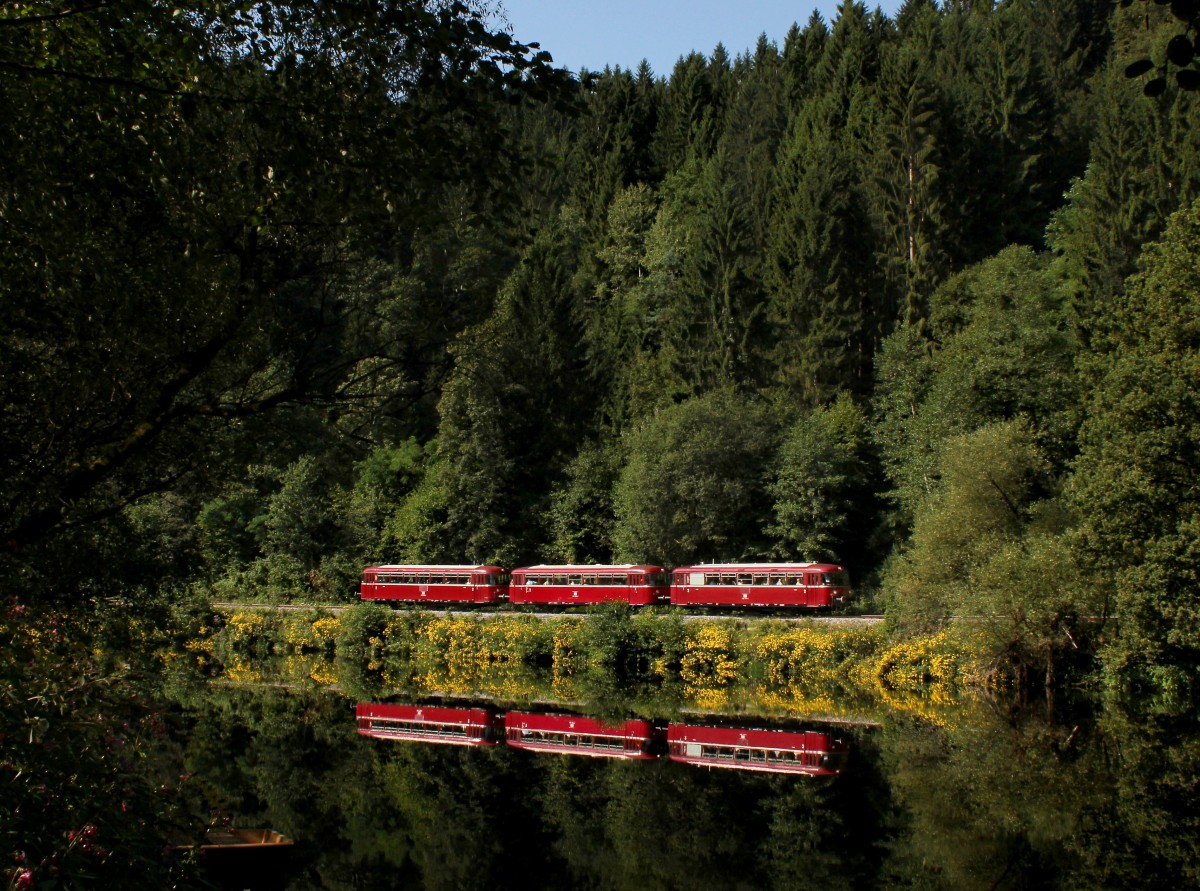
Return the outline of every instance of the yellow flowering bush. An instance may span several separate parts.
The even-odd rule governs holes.
[[[874,669],[875,678],[882,687],[894,689],[919,687],[925,685],[954,685],[958,680],[964,654],[951,644],[948,632],[943,631],[933,636],[907,639],[891,644],[876,661]]]
[[[312,612],[290,612],[283,615],[282,640],[277,643],[274,649],[280,652],[302,653],[317,652],[327,652],[332,653],[341,630],[342,620],[335,615]]]
[[[724,688],[739,677],[739,660],[731,651],[732,634],[728,627],[722,624],[706,622],[689,629],[681,662],[680,674],[684,684],[685,695],[699,706],[713,708],[723,705],[726,697]]]
[[[751,643],[753,658],[765,668],[765,681],[768,685],[783,688],[825,688],[833,686],[855,686],[857,667],[869,663],[883,640],[882,632],[875,626],[844,626],[832,627],[807,624],[797,627],[770,628]]]

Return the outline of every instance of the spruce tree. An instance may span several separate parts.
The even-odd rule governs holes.
[[[866,368],[869,346],[861,338],[867,326],[866,311],[872,292],[872,259],[865,213],[858,196],[854,172],[844,145],[836,139],[829,101],[814,101],[792,124],[780,154],[776,187],[771,208],[766,281],[773,347],[771,357],[776,387],[803,406],[821,405],[842,389],[866,391]]]
[[[882,54],[880,79],[872,95],[876,105],[868,164],[871,175],[867,186],[874,224],[879,235],[881,264],[889,297],[878,306],[883,317],[877,321],[884,336],[894,324],[920,325],[927,316],[929,297],[946,273],[947,260],[942,250],[945,237],[941,176],[942,162],[938,133],[939,121],[946,111],[933,79],[933,61],[938,51],[937,13],[928,9],[908,23],[906,40],[886,46]]]

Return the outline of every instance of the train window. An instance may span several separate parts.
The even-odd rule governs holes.
[[[574,586],[579,586],[582,582],[582,575],[569,575],[567,584]]]
[[[597,576],[593,575],[587,575],[583,577],[582,583],[585,585],[597,585]]]
[[[828,585],[841,586],[848,586],[848,574],[842,571],[823,573],[824,583]]]
[[[753,582],[752,574],[748,573],[739,573],[737,576],[737,584],[742,585],[751,585]]]
[[[797,575],[786,575],[784,578],[784,584],[793,586],[799,584]]]
[[[690,573],[690,585],[699,586],[706,584],[706,577],[704,573],[700,572]]]
[[[764,574],[755,574],[753,577],[753,583],[756,585],[764,585],[768,584],[768,575]]]
[[[733,586],[732,585],[736,584],[736,576],[733,574],[726,573],[728,574],[722,574],[720,578],[720,584]]]
[[[627,575],[623,574],[615,574],[614,577],[614,583],[618,585],[624,585],[628,583],[628,579]]]
[[[815,585],[819,584],[819,574],[815,573],[805,573],[805,585]]]
[[[783,578],[781,574],[772,574],[770,577],[770,585],[778,585],[782,584],[782,578]]]

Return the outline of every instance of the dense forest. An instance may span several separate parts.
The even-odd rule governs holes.
[[[904,627],[931,628],[955,615],[991,616],[996,652],[1036,666],[1099,643],[1109,678],[1184,696],[1200,656],[1200,493],[1200,137],[1187,10],[1149,2],[905,2],[893,18],[850,1],[736,57],[720,46],[679,59],[674,69],[569,73],[494,25],[486,5],[401,1],[341,4],[205,3],[166,5],[15,3],[0,15],[0,373],[4,590],[23,599],[146,598],[198,587],[224,597],[353,600],[361,567],[374,562],[684,562],[750,558],[835,559],[850,569],[862,599]]]

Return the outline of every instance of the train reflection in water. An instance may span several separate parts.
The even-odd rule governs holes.
[[[848,760],[849,743],[841,732],[829,727],[797,729],[772,726],[740,726],[712,720],[701,723],[652,721],[637,718],[613,724],[581,715],[519,711],[500,712],[489,706],[458,707],[373,703],[359,703],[356,710],[359,734],[375,738],[468,746],[490,746],[505,742],[508,746],[538,752],[640,760],[668,759],[700,766],[767,772],[828,776],[841,775]]]

